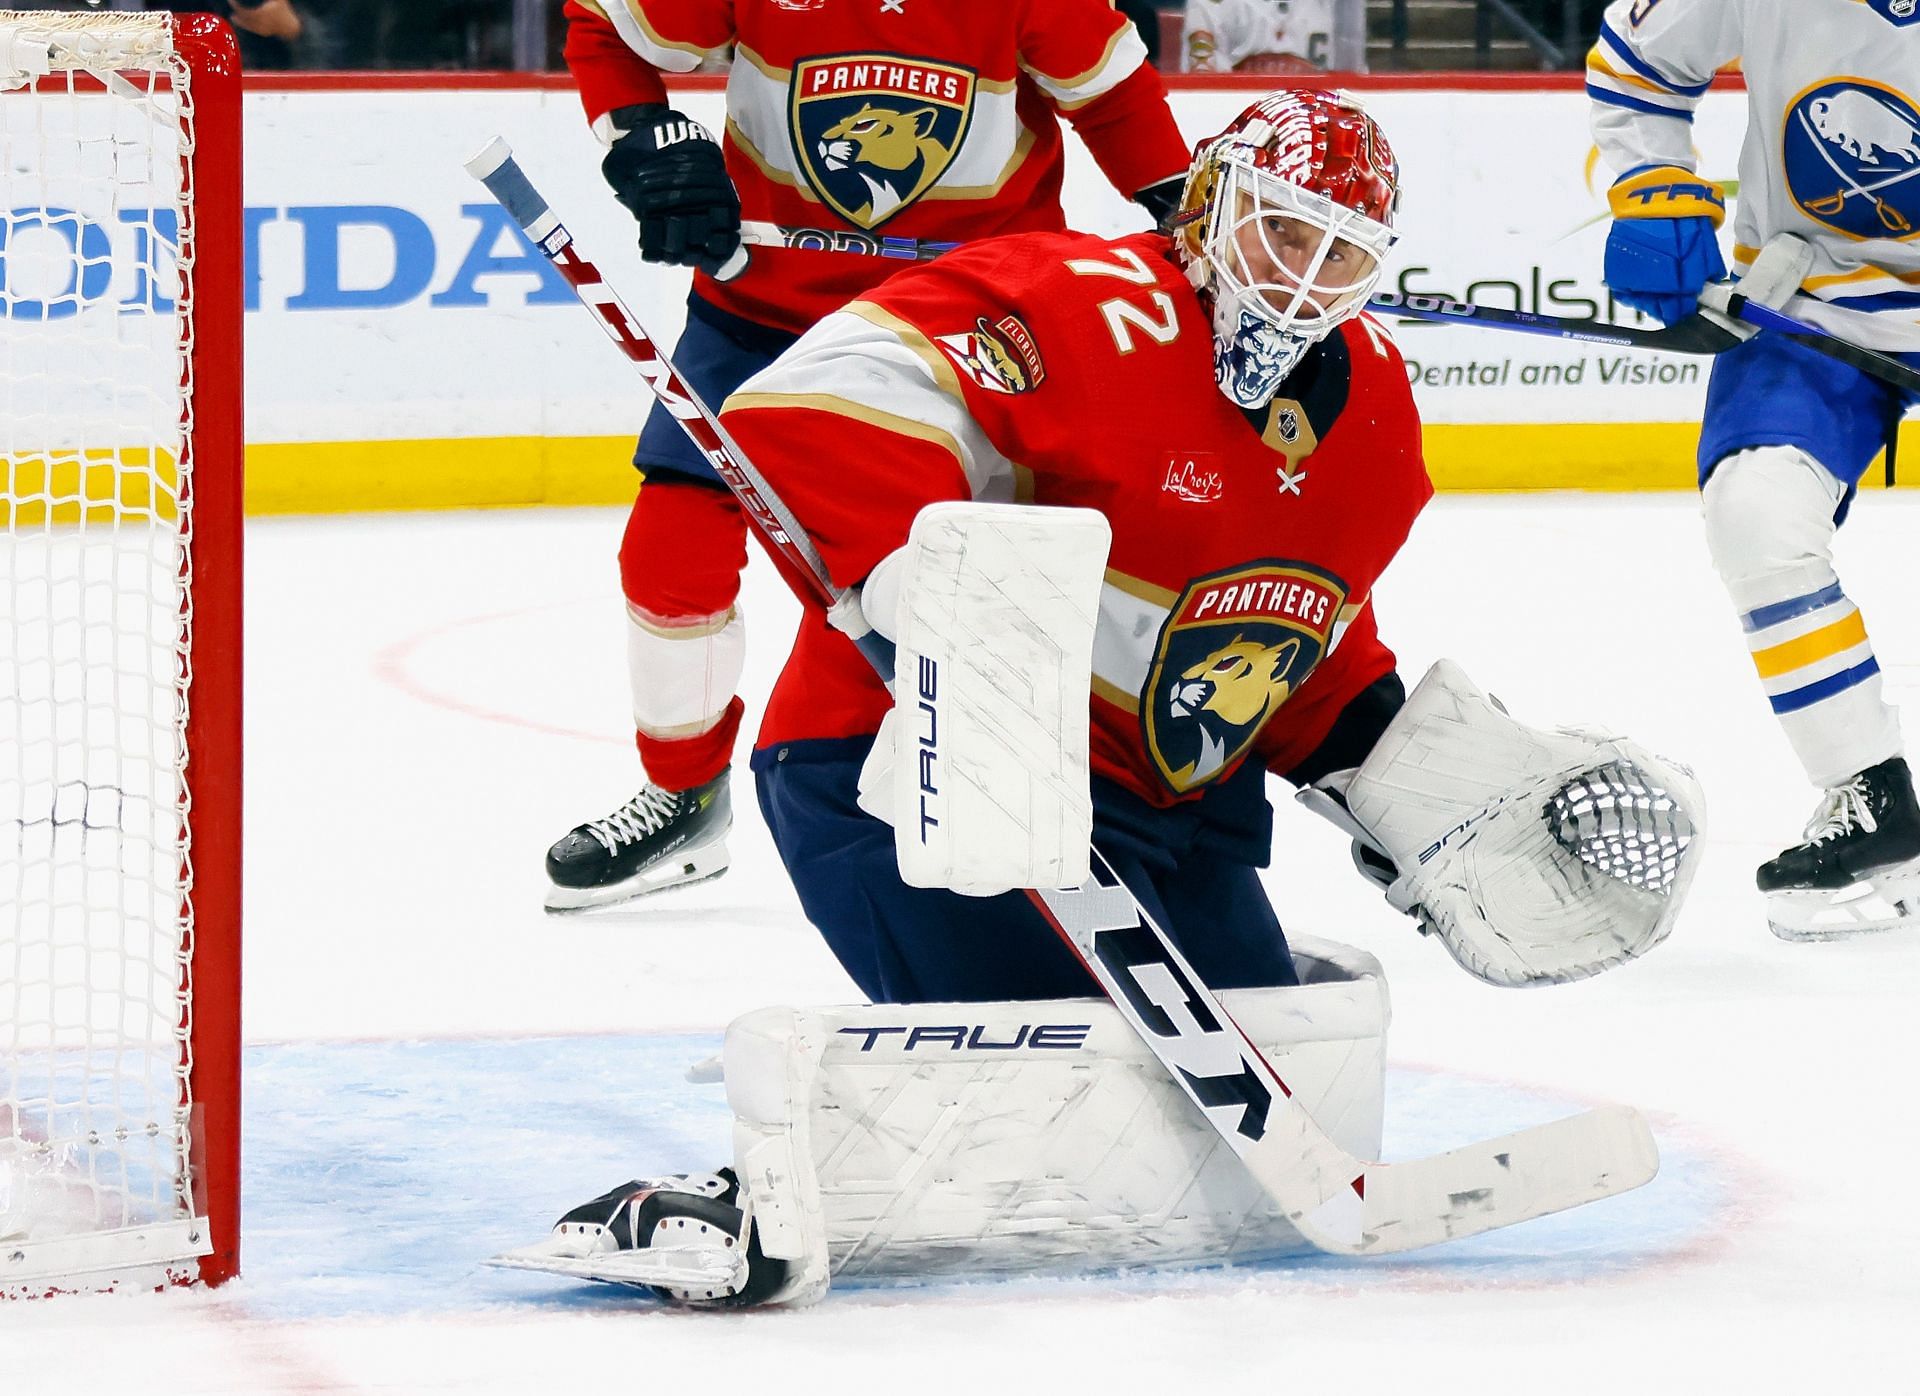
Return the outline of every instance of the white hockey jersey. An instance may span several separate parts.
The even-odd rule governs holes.
[[[1920,0],[1613,0],[1586,66],[1595,137],[1603,155],[1619,174],[1654,164],[1696,169],[1691,115],[1719,69],[1738,59],[1748,90],[1749,120],[1740,162],[1733,261],[1743,269],[1771,235],[1790,231],[1813,245],[1817,259],[1788,311],[1864,345],[1885,350],[1920,351]]]
[[[1187,0],[1179,62],[1181,72],[1228,73],[1255,55],[1285,55],[1303,59],[1324,70],[1333,66],[1334,0]]]

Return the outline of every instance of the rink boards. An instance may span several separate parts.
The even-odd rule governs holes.
[[[246,168],[248,509],[257,513],[622,501],[632,491],[626,444],[644,415],[639,383],[557,278],[460,166],[492,134],[505,134],[575,233],[655,336],[674,337],[682,324],[687,274],[638,262],[630,221],[600,181],[598,149],[563,78],[453,79],[435,86],[311,78],[280,80],[248,94]],[[1376,81],[1362,92],[1394,143],[1403,169],[1402,239],[1389,265],[1387,287],[1561,316],[1639,320],[1611,303],[1599,280],[1608,172],[1595,164],[1583,92],[1562,78],[1425,89]],[[1426,422],[1430,466],[1442,489],[1686,488],[1709,361],[1453,327],[1394,326]],[[16,271],[31,246],[37,296],[57,293],[62,239],[73,243],[74,316],[119,318],[130,331],[152,314],[156,252],[134,221],[91,221],[13,228]],[[1106,185],[1078,142],[1070,139],[1065,201],[1071,225],[1111,235],[1144,227],[1145,216]],[[1704,174],[1732,179],[1746,108],[1741,90],[1710,93],[1694,128]],[[1217,129],[1250,98],[1248,90],[1180,87],[1171,98],[1184,133],[1196,138]],[[717,129],[723,115],[718,80],[703,79],[680,98],[688,113]],[[9,336],[61,338],[72,326],[48,319],[8,326]]]

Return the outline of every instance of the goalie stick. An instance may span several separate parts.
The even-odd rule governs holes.
[[[1920,372],[1891,356],[1835,336],[1810,323],[1753,301],[1720,285],[1709,288],[1702,298],[1703,310],[1665,327],[1648,329],[1485,306],[1436,294],[1376,291],[1367,304],[1369,312],[1392,317],[1480,327],[1627,348],[1705,355],[1720,354],[1761,329],[1776,332],[1903,390],[1920,393]],[[871,255],[911,262],[930,261],[957,247],[959,243],[867,234],[852,230],[808,228],[750,220],[741,224],[744,245]],[[1746,334],[1726,323],[1726,319],[1752,327]]]
[[[1314,1120],[1096,848],[1091,880],[1078,890],[1029,889],[1026,893],[1201,1112],[1308,1242],[1323,1251],[1348,1255],[1393,1253],[1496,1229],[1641,1186],[1658,1170],[1657,1150],[1644,1118],[1628,1106],[1601,1109],[1423,1159],[1391,1164],[1362,1160],[1338,1146]],[[504,140],[496,138],[466,164],[591,309],[672,415],[711,459],[767,542],[804,578],[818,603],[863,629],[856,592],[836,589],[817,551],[771,489],[588,260],[518,166]],[[893,667],[874,645],[864,650],[885,678]]]

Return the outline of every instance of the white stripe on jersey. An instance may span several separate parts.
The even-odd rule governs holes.
[[[1050,99],[1063,109],[1071,109],[1096,99],[1112,89],[1146,63],[1147,53],[1144,42],[1133,25],[1127,22],[1118,29],[1099,62],[1086,72],[1067,76],[1049,75],[1023,63],[1022,67]]]
[[[662,71],[681,73],[693,72],[705,58],[724,53],[724,46],[709,50],[689,44],[667,41],[654,30],[644,16],[641,0],[580,0],[584,6],[606,18],[635,53]]]
[[[920,439],[934,441],[953,454],[967,480],[974,500],[1007,503],[1014,500],[1018,474],[967,410],[953,369],[929,342],[903,322],[870,305],[856,302],[818,322],[771,365],[749,378],[728,401],[729,406],[804,408],[875,423]]]

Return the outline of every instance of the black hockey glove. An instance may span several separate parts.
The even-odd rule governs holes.
[[[1169,231],[1173,217],[1178,212],[1187,177],[1184,172],[1141,188],[1132,197],[1133,201],[1142,207],[1153,217],[1160,231]]]
[[[601,169],[617,198],[637,220],[642,259],[652,262],[696,267],[713,274],[740,247],[740,201],[726,170],[720,146],[703,127],[665,105],[650,104],[617,108],[609,116],[617,135]]]

